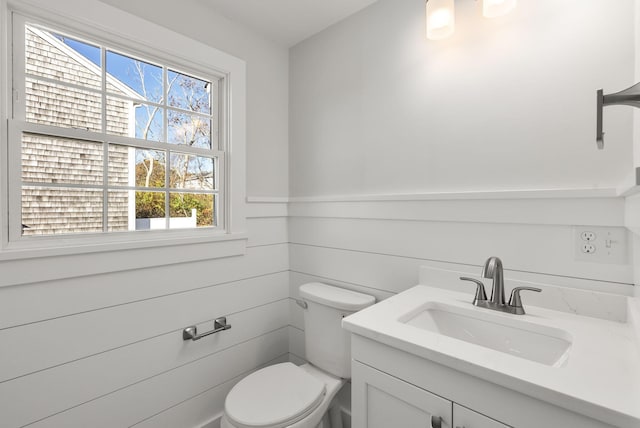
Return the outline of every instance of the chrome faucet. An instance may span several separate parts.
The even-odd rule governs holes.
[[[515,287],[512,291],[509,302],[505,303],[504,283],[503,266],[501,260],[497,257],[489,257],[482,268],[481,277],[493,280],[491,296],[490,300],[487,300],[486,294],[483,282],[474,278],[466,277],[460,277],[461,280],[475,283],[477,287],[473,303],[476,306],[508,313],[519,315],[525,314],[521,299],[520,292],[525,290],[528,291],[541,292],[541,289],[532,287]]]

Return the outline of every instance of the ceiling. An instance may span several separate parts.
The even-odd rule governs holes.
[[[201,0],[211,6],[213,10],[229,19],[240,23],[270,39],[280,44],[290,47],[373,3],[378,0]]]

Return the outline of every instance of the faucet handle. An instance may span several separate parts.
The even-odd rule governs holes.
[[[522,304],[520,293],[522,291],[528,291],[541,292],[543,289],[532,287],[515,287],[512,291],[508,306],[513,308],[516,314],[525,314]]]
[[[473,302],[474,306],[475,305],[480,301],[485,301],[488,299],[487,298],[483,282],[474,278],[466,277],[460,277],[460,280],[464,281],[468,281],[472,282],[476,284],[476,289],[475,296]]]

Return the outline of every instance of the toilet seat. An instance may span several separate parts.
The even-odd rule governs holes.
[[[314,411],[321,403],[326,393],[326,387],[324,383],[301,368],[291,363],[281,363],[264,368],[253,373],[243,379],[234,386],[227,396],[225,403],[225,415],[233,425],[239,428],[284,428],[304,418]]]

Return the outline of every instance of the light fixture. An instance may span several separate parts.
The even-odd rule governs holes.
[[[427,0],[426,5],[427,38],[433,40],[439,40],[450,36],[454,32],[455,22],[454,0]]]
[[[489,18],[493,18],[505,15],[515,8],[517,0],[483,0],[483,16]]]
[[[446,38],[453,34],[455,27],[455,13],[454,0],[426,0],[426,6],[427,38],[433,40],[438,40]],[[506,15],[516,7],[517,0],[482,0],[483,16],[489,18],[493,18]]]
[[[610,105],[625,105],[640,108],[640,83],[636,83],[636,84],[620,92],[605,95],[602,89],[597,90],[597,133],[596,140],[598,149],[604,149],[603,115],[603,108]],[[638,175],[638,180],[640,180],[640,175]]]

